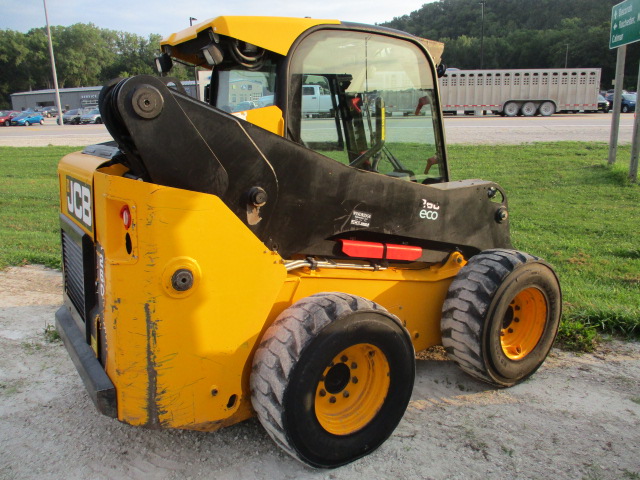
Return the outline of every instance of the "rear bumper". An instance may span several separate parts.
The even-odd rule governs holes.
[[[86,342],[83,334],[74,321],[67,307],[63,305],[55,314],[57,330],[62,338],[66,348],[83,381],[86,388],[97,409],[103,414],[110,417],[117,418],[117,403],[115,387],[109,378],[92,350]]]

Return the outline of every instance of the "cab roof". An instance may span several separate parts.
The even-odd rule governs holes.
[[[197,38],[198,34],[210,28],[215,33],[239,39],[243,41],[274,52],[283,55],[287,54],[291,46],[300,35],[309,28],[319,25],[338,25],[342,22],[338,20],[282,17],[230,16],[220,16],[197,24],[162,39],[161,46],[167,45],[175,46]]]
[[[284,56],[288,54],[291,47],[301,34],[310,28],[321,25],[348,25],[366,28],[382,33],[393,31],[383,27],[346,23],[333,19],[321,19],[286,17],[230,16],[222,16],[209,19],[172,34],[161,41],[162,50],[179,59],[192,64],[201,64],[192,48],[182,48],[190,44],[196,44],[198,37],[206,36],[206,31],[210,29],[213,33],[238,39]],[[416,37],[405,32],[394,31],[392,32],[416,39],[428,50],[436,65],[439,63],[444,47],[443,43]]]

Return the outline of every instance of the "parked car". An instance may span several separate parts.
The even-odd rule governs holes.
[[[97,109],[93,109],[86,113],[81,116],[81,123],[84,124],[94,123],[95,124],[101,124],[102,122],[101,115],[99,109],[95,108]]]
[[[267,95],[269,96],[264,96],[259,98],[256,102],[257,106],[257,108],[261,108],[269,106],[272,106],[274,103],[274,95]]]
[[[81,121],[81,117],[85,111],[82,109],[72,109],[63,114],[62,118],[64,124],[80,125]]]
[[[603,111],[604,113],[608,113],[611,107],[611,105],[609,101],[603,96],[602,95],[598,95],[598,111]]]
[[[621,111],[624,113],[630,112],[634,112],[636,108],[637,94],[633,93],[622,94]]]
[[[58,116],[58,111],[56,107],[54,106],[47,106],[42,109],[42,114],[48,118]]]
[[[257,104],[255,102],[251,101],[244,101],[239,103],[233,108],[233,112],[239,112],[249,110],[253,110],[251,109],[257,108]]]
[[[23,126],[28,126],[36,124],[44,125],[44,118],[41,113],[37,112],[31,113],[23,113],[12,118],[11,121],[11,125],[14,126],[22,125]]]
[[[630,112],[634,112],[636,107],[637,93],[623,93],[621,100],[621,112],[626,113]],[[605,97],[610,103],[611,107],[613,107],[613,94],[610,94]]]
[[[20,112],[16,111],[6,110],[8,111],[0,111],[0,125],[9,126],[11,122],[11,119],[20,114]]]

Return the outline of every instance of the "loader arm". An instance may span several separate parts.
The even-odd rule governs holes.
[[[312,254],[324,241],[339,238],[395,238],[425,248],[447,251],[458,249],[471,254],[490,248],[510,246],[505,196],[502,202],[493,202],[490,197],[501,187],[492,182],[473,180],[424,185],[346,166],[294,142],[290,141],[216,108],[197,101],[168,87],[159,79],[149,76],[136,76],[107,87],[101,96],[101,109],[106,126],[126,156],[122,161],[130,168],[130,175],[156,184],[216,195],[243,221],[264,244],[284,258],[297,254]]]

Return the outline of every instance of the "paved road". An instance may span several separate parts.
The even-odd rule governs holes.
[[[549,117],[518,117],[510,118],[495,116],[476,117],[468,116],[445,116],[445,127],[447,142],[453,144],[515,144],[546,141],[592,141],[609,142],[611,114],[566,114]],[[28,127],[0,127],[0,146],[88,145],[110,140],[110,136],[103,125],[58,126],[53,119],[47,119],[44,126],[37,125]],[[633,123],[633,114],[622,114],[619,135],[619,143],[631,143]],[[424,119],[393,117],[392,122],[398,128],[409,130]],[[318,129],[330,128],[332,120],[319,119],[314,121]]]
[[[445,117],[445,130],[448,143],[491,144],[514,144],[549,141],[586,141],[609,142],[612,115],[608,114],[571,114],[555,115],[551,117],[515,117],[511,118],[496,116],[474,117]],[[619,133],[619,143],[630,144],[632,137],[634,114],[621,114]]]

